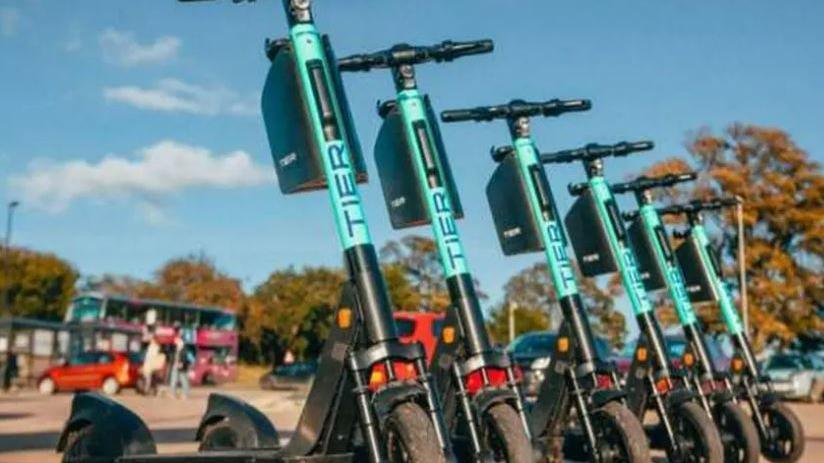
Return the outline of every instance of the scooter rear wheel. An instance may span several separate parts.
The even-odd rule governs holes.
[[[411,402],[405,402],[395,407],[387,418],[384,431],[384,440],[389,460],[394,463],[446,463],[443,449],[439,446],[434,427],[429,417],[420,406]]]
[[[485,433],[485,442],[487,449],[491,451],[496,462],[517,463],[532,463],[534,459],[532,447],[524,429],[522,421],[512,406],[506,403],[498,403],[490,407],[484,415]]]
[[[684,402],[675,409],[673,415],[673,426],[676,439],[682,447],[682,460],[686,463],[724,463],[724,451],[718,431],[714,423],[704,409],[694,402]]]
[[[726,438],[723,443],[724,449],[724,463],[757,463],[760,455],[760,439],[756,428],[752,420],[741,407],[732,402],[724,402],[717,410],[717,425],[719,430]]]
[[[641,422],[627,407],[618,402],[610,402],[592,412],[592,423],[598,447],[597,451],[600,456],[601,461],[607,461],[611,463],[650,463],[651,459],[648,440]],[[593,457],[591,461],[597,461]]]
[[[802,425],[793,411],[783,403],[777,402],[764,408],[762,414],[768,430],[772,438],[761,442],[763,456],[775,463],[791,463],[797,461],[804,452],[805,442]]]

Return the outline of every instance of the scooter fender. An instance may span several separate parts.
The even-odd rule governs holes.
[[[240,448],[245,449],[271,449],[280,447],[280,440],[277,430],[268,418],[253,406],[235,397],[218,393],[211,393],[209,397],[206,411],[202,418],[196,433],[195,440],[199,442],[203,439],[206,430],[214,424],[225,421],[244,438]]]
[[[503,388],[487,388],[478,392],[473,398],[473,402],[478,416],[483,416],[486,411],[495,404],[506,402],[511,403],[517,399],[517,398],[512,390]]]
[[[692,400],[697,397],[696,393],[692,391],[685,389],[677,389],[670,392],[666,395],[666,404],[668,409],[673,409],[683,403]]]
[[[372,403],[377,416],[382,427],[389,415],[396,406],[402,403],[413,401],[420,402],[425,399],[425,391],[420,384],[408,382],[400,383],[390,384],[378,390],[372,397]]]
[[[145,423],[132,411],[118,403],[97,393],[81,393],[74,396],[70,415],[62,431],[57,444],[56,452],[65,452],[71,437],[81,432],[86,433],[83,437],[85,451],[83,456],[99,461],[114,461],[121,456],[130,455],[147,455],[156,454],[156,447],[152,436]]]
[[[622,400],[627,395],[623,390],[615,389],[601,389],[593,392],[591,398],[593,404],[595,408],[599,408],[605,405],[610,402]]]

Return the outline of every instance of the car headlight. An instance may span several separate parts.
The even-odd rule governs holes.
[[[541,370],[545,369],[549,366],[550,362],[550,357],[540,357],[542,358],[535,359],[531,364],[530,368],[533,370]]]

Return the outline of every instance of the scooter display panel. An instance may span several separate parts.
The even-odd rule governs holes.
[[[645,231],[645,225],[641,217],[637,217],[632,222],[628,229],[629,240],[635,254],[638,268],[644,286],[647,291],[654,291],[666,288],[666,269],[662,268],[656,258],[656,247],[658,243],[653,242]],[[668,243],[662,243],[663,246]]]
[[[391,108],[385,116],[374,149],[376,164],[384,195],[386,205],[393,229],[399,229],[423,225],[431,222],[427,210],[426,200],[416,175],[411,175],[416,169],[414,157],[424,150],[435,150],[436,157],[430,160],[437,162],[437,169],[446,188],[453,214],[457,218],[463,217],[463,211],[436,119],[428,97],[424,97],[424,101],[427,124],[419,124],[414,127],[415,139],[411,141],[402,116],[397,106]],[[418,151],[411,148],[418,146]]]
[[[327,185],[323,170],[321,153],[324,148],[318,146],[315,128],[310,119],[309,103],[328,108],[337,108],[343,120],[330,122],[339,131],[338,138],[344,140],[349,150],[350,161],[359,183],[367,181],[367,171],[337,67],[331,66],[328,70],[331,79],[327,79],[320,61],[307,63],[311,74],[318,76],[315,86],[309,94],[315,95],[316,102],[305,102],[303,84],[299,74],[291,43],[286,43],[276,52],[267,76],[262,96],[262,112],[280,189],[285,194],[324,189]],[[328,40],[324,35],[323,42],[327,63],[337,63]],[[337,101],[333,102],[325,98],[337,96]]]
[[[497,166],[486,188],[487,198],[496,228],[496,232],[504,254],[509,255],[543,251],[544,247],[539,227],[535,220],[529,205],[528,186],[519,171],[520,167],[516,156],[507,156]]]
[[[676,259],[682,271],[685,280],[686,290],[691,301],[695,303],[715,302],[718,301],[718,296],[715,292],[713,284],[713,277],[714,269],[705,266],[696,240],[690,237],[679,245],[675,253]]]
[[[591,189],[587,189],[576,200],[565,218],[565,225],[580,268],[584,276],[591,277],[618,271],[618,264],[617,259],[610,245],[608,231],[610,227],[599,214],[597,201]]]

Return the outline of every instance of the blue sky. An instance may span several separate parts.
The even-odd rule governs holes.
[[[340,255],[325,194],[284,196],[278,192],[257,103],[268,64],[262,48],[264,37],[283,37],[286,28],[279,0],[236,5],[228,1],[183,5],[170,0],[57,2],[0,0],[0,200],[20,199],[13,241],[31,248],[54,252],[71,261],[83,275],[114,273],[146,277],[168,258],[201,250],[251,288],[274,269],[290,265],[340,265]],[[637,2],[558,2],[542,0],[511,2],[486,0],[346,1],[318,0],[315,9],[318,26],[331,36],[338,56],[382,48],[398,42],[428,44],[447,39],[493,38],[496,52],[447,64],[419,66],[419,82],[438,109],[504,102],[509,99],[591,98],[593,111],[532,123],[538,146],[548,151],[587,143],[651,138],[658,144],[654,153],[607,164],[609,178],[622,179],[666,156],[682,154],[687,132],[705,126],[719,131],[734,120],[783,127],[818,160],[822,160],[824,107],[824,39],[820,26],[824,4],[815,1]],[[538,254],[505,259],[498,248],[483,189],[493,168],[487,148],[508,141],[504,123],[449,125],[443,131],[467,217],[460,224],[471,267],[493,302],[501,297],[501,286],[511,274],[542,258]],[[389,73],[383,71],[344,77],[371,173],[375,173],[370,149],[379,126],[373,103],[393,96]],[[374,239],[379,243],[405,234],[391,231],[376,176],[362,191]],[[578,165],[553,167],[549,173],[561,211],[570,206],[565,184],[583,179]]]

